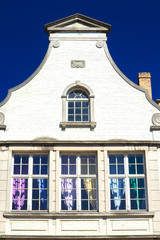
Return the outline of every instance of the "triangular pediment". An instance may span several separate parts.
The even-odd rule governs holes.
[[[49,34],[55,32],[102,32],[109,33],[110,31],[111,26],[110,25],[99,21],[88,17],[80,14],[75,14],[70,16],[51,23],[45,25],[45,31]]]

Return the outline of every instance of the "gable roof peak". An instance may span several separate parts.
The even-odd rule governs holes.
[[[77,13],[64,18],[63,18],[47,24],[45,26],[45,30],[48,34],[56,32],[103,32],[107,34],[109,33],[111,29],[111,25],[89,17],[78,13]]]

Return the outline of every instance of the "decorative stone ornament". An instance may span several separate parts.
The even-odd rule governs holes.
[[[3,124],[5,120],[5,117],[3,113],[1,111],[0,114],[0,124]]]
[[[155,126],[160,126],[160,113],[155,113],[152,117],[152,121]]]
[[[98,48],[102,48],[104,44],[104,42],[102,41],[97,41],[96,46]]]
[[[53,41],[53,43],[52,43],[54,48],[58,48],[60,46],[60,42],[58,41]]]
[[[71,63],[71,67],[74,68],[85,68],[85,61],[83,60],[72,60]]]

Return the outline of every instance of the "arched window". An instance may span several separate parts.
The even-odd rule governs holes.
[[[71,84],[65,88],[65,89],[62,96],[62,121],[60,125],[64,131],[66,127],[90,127],[91,131],[95,128],[96,124],[94,121],[94,96],[93,92],[90,87],[85,84],[84,84],[79,81],[74,82],[76,83]]]
[[[72,121],[77,122],[77,121],[88,122],[90,121],[90,107],[88,94],[82,90],[78,89],[78,90],[75,89],[70,91],[67,97],[68,107],[68,121]]]

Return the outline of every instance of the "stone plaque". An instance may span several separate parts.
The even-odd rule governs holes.
[[[72,60],[71,63],[71,67],[74,68],[85,68],[85,61],[83,60]]]

